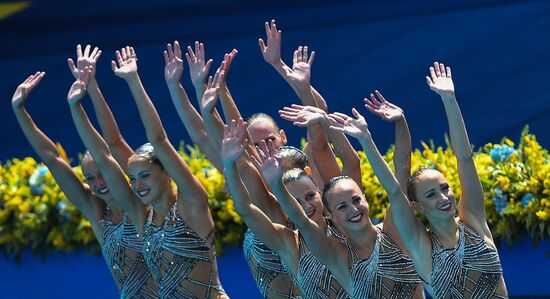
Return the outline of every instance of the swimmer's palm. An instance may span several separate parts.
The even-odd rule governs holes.
[[[266,181],[270,184],[272,184],[276,182],[282,178],[282,172],[283,174],[282,166],[275,157],[270,157],[270,158],[263,160],[262,164],[261,165],[261,169],[262,175]]]
[[[245,147],[243,138],[240,136],[238,137],[229,137],[224,139],[222,143],[222,148],[221,153],[223,161],[235,161],[244,153]]]
[[[134,59],[129,59],[124,62],[120,67],[114,70],[115,75],[123,79],[126,79],[138,73],[137,61]]]
[[[455,91],[454,84],[451,78],[445,77],[438,77],[433,80],[433,84],[429,85],[431,90],[432,90],[441,96],[452,94],[454,94]]]

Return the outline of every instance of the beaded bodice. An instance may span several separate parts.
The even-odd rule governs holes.
[[[301,234],[299,234],[299,258],[297,282],[305,298],[337,299],[350,298],[347,294],[324,264],[321,263],[307,247]],[[327,223],[327,236],[335,238],[342,242],[345,242],[345,238],[333,227],[328,219],[325,219]]]
[[[417,287],[421,282],[418,276],[412,261],[388,236],[377,227],[378,231],[374,247],[369,257],[361,260],[355,250],[348,244],[351,261],[352,294],[350,294],[352,298],[413,298]]]
[[[144,230],[144,244],[143,251],[145,259],[158,285],[159,293],[161,298],[208,298],[215,290],[222,291],[221,286],[214,281],[218,281],[214,276],[215,251],[213,247],[213,230],[204,238],[199,237],[178,214],[176,202],[160,226],[156,226],[153,221],[153,210],[150,211]]]
[[[257,286],[263,298],[298,298],[298,292],[287,270],[283,265],[279,256],[271,250],[249,230],[247,230],[243,244],[243,249],[245,258],[250,268]]]
[[[458,222],[459,234],[459,238],[457,246],[449,249],[444,247],[437,237],[432,231],[428,231],[432,245],[432,265],[431,284],[426,284],[433,292],[437,298],[506,298],[506,295],[501,294],[497,294],[497,288],[502,277],[502,269],[497,250],[491,245],[485,241],[484,237],[480,235],[469,226],[460,221]]]
[[[104,219],[100,222],[102,227],[102,235],[103,243],[101,246],[103,256],[119,290],[121,298],[158,298],[158,293],[156,284],[147,266],[142,253],[142,248],[143,242],[138,234],[134,225],[128,222],[127,216],[125,213],[118,224],[113,223],[111,217],[111,211],[107,209]]]

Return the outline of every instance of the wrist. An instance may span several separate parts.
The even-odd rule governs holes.
[[[140,78],[138,73],[136,71],[135,73],[131,73],[124,77],[125,81],[129,84],[134,84],[140,81]]]
[[[170,80],[169,82],[167,79],[166,83],[168,88],[170,92],[173,92],[178,90],[181,84],[177,81]]]
[[[443,101],[454,101],[456,99],[454,91],[448,91],[450,92],[445,92],[440,94],[440,98],[441,97]]]
[[[277,58],[279,59],[275,59],[271,61],[269,61],[267,62],[275,68],[279,68],[283,66],[284,64],[284,63],[281,58]]]
[[[12,109],[16,112],[23,111],[24,109],[24,103],[12,103]]]

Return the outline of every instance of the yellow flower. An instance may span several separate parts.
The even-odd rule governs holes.
[[[510,179],[508,177],[504,176],[498,176],[497,179],[503,191],[507,191],[509,189],[510,183]]]
[[[549,212],[545,210],[546,211],[538,211],[536,212],[536,216],[543,221],[545,221],[550,219],[550,214]]]

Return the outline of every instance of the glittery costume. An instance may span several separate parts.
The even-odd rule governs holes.
[[[340,299],[349,298],[349,296],[336,280],[326,266],[319,261],[307,247],[305,241],[300,233],[299,235],[299,258],[297,283],[305,298],[334,299]],[[342,242],[345,242],[345,238],[333,226],[328,219],[324,218],[327,223],[327,236],[335,238]]]
[[[128,222],[127,216],[125,213],[118,224],[113,223],[111,217],[111,211],[107,208],[104,218],[101,222],[103,243],[101,246],[102,253],[110,271],[120,292],[120,298],[159,298],[156,284],[148,268],[143,256],[142,251],[143,242],[139,236],[134,225]]]
[[[297,289],[287,270],[282,264],[279,256],[271,250],[249,230],[246,231],[243,246],[244,255],[250,268],[257,286],[263,298],[299,298]]]
[[[470,227],[461,221],[458,222],[459,234],[459,239],[456,247],[448,249],[443,247],[441,243],[432,231],[428,231],[432,245],[432,265],[431,284],[425,283],[427,287],[432,289],[434,294],[438,298],[507,298],[506,295],[496,293],[500,281],[502,276],[502,269],[497,250],[491,245],[485,241],[484,237],[480,235]]]
[[[214,230],[209,233],[204,239],[197,235],[177,213],[177,202],[169,212],[161,226],[156,226],[153,221],[153,210],[150,211],[144,230],[144,242],[143,253],[150,270],[158,285],[159,293],[161,298],[208,298],[217,291],[223,292],[221,285],[215,283],[214,271],[215,253],[213,246]]]
[[[369,257],[361,260],[355,250],[348,244],[347,246],[349,251],[351,262],[352,293],[351,298],[413,298],[417,287],[421,282],[411,259],[384,233],[377,227],[378,232],[373,250]]]

